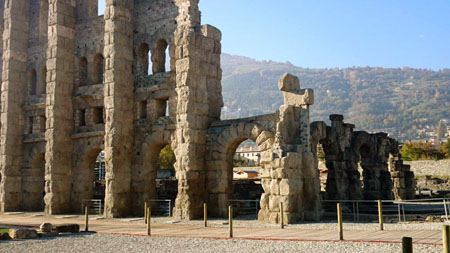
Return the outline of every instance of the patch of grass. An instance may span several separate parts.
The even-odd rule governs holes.
[[[9,232],[9,228],[0,228],[0,233],[8,233]]]

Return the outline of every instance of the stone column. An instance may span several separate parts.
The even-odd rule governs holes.
[[[105,131],[106,186],[105,207],[104,215],[107,217],[114,217],[125,216],[131,213],[131,166],[133,135],[133,128],[134,82],[132,72],[133,50],[133,26],[132,22],[133,6],[133,1],[128,0],[124,1],[112,0],[114,1],[107,1],[104,18],[105,20],[105,44],[104,48],[105,64],[105,75],[104,102],[106,114]]]
[[[312,90],[308,89],[301,90],[298,77],[286,74],[280,79],[279,86],[284,96],[284,104],[280,108],[279,116],[280,118],[276,128],[276,134],[275,143],[272,151],[273,160],[271,164],[270,177],[263,179],[264,189],[269,189],[261,199],[261,209],[259,213],[259,220],[272,223],[278,223],[280,219],[280,203],[283,203],[284,222],[292,223],[298,220],[317,220],[320,215],[320,200],[319,198],[320,186],[318,171],[315,167],[314,156],[311,148],[309,114],[309,106],[313,104],[314,100],[314,95]]]
[[[3,67],[1,97],[1,136],[0,159],[0,212],[21,210],[22,200],[21,182],[22,180],[21,171],[23,164],[23,132],[24,118],[22,107],[26,88],[27,78],[26,67],[29,30],[28,16],[29,6],[29,0],[15,0],[11,1],[7,1],[4,11],[3,56]]]
[[[177,160],[175,166],[178,183],[178,194],[175,205],[174,216],[181,219],[192,219],[202,216],[202,202],[206,200],[205,175],[205,163],[204,159],[206,146],[206,132],[212,121],[220,118],[220,108],[223,104],[221,95],[219,96],[221,74],[220,65],[220,43],[221,35],[220,31],[211,26],[200,27],[200,14],[198,10],[198,0],[180,0],[175,2],[179,8],[179,15],[177,19],[178,27],[175,33],[176,81],[177,104],[176,117],[176,145],[174,150]]]
[[[46,174],[45,178],[46,184],[45,190],[46,194],[44,198],[46,206],[44,211],[48,214],[56,214],[67,213],[71,211],[70,199],[72,180],[72,154],[73,148],[72,144],[73,122],[73,114],[71,98],[73,86],[74,74],[75,1],[65,0],[49,0],[49,24],[47,58],[47,88],[46,109],[47,127],[45,136],[46,140]]]

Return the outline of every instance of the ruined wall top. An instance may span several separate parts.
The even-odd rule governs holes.
[[[279,89],[283,92],[284,100],[284,104],[287,105],[297,106],[299,107],[304,105],[308,106],[314,104],[314,93],[312,89],[301,89],[300,84],[299,78],[290,74],[286,73],[281,78],[278,85]]]

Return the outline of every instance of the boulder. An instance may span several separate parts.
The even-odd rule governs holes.
[[[45,223],[45,222],[41,224],[40,227],[40,231],[47,233],[52,231],[52,227],[53,227],[51,223]]]
[[[25,229],[19,228],[21,229],[10,229],[9,232],[9,236],[13,239],[30,239],[38,237],[37,231],[33,229]]]
[[[78,224],[61,224],[59,225],[54,225],[53,227],[53,231],[60,233],[78,233],[80,230],[80,228]]]

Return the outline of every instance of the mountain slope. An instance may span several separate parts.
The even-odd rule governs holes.
[[[363,67],[340,69],[309,69],[297,67],[289,63],[281,63],[269,61],[258,61],[245,57],[222,54],[224,108],[222,118],[233,118],[250,116],[274,112],[282,103],[282,94],[278,89],[277,83],[282,74],[286,72],[299,76],[302,88],[312,88],[315,92],[315,103],[311,108],[311,121],[328,120],[328,115],[334,113],[343,114],[346,122],[355,123],[357,128],[376,131],[387,131],[393,136],[404,140],[421,138],[424,133],[419,133],[418,129],[424,129],[428,126],[437,126],[439,119],[450,119],[450,70],[434,71],[424,69]]]

